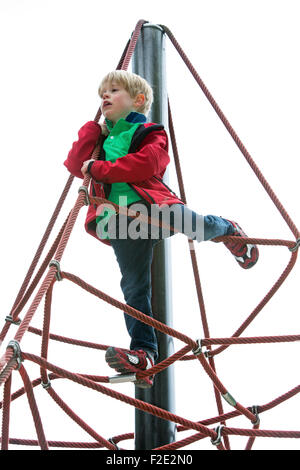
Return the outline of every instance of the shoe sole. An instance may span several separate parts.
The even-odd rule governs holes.
[[[114,347],[109,347],[106,352],[105,357],[105,359],[109,366],[115,369],[117,372],[125,374],[126,373],[130,373],[131,371],[127,369],[126,368],[116,357],[116,356],[118,353],[116,352]]]
[[[244,261],[238,260],[239,256],[232,253],[230,249],[225,245],[226,247],[231,253],[235,258],[241,268],[245,269],[249,269],[253,267],[257,262],[259,257],[259,251],[256,245],[252,245],[251,253],[251,257],[247,257]],[[245,238],[249,238],[248,237],[241,227],[236,222],[232,222],[239,232],[241,237]],[[243,258],[243,255],[241,254],[240,258]],[[245,245],[251,245],[246,243],[245,243]],[[238,239],[238,235],[237,238]],[[237,241],[238,244],[238,240]]]

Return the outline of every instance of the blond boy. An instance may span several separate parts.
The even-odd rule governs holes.
[[[90,194],[101,197],[115,204],[150,213],[155,208],[161,221],[164,217],[164,213],[168,215],[167,225],[175,228],[168,233],[161,231],[153,233],[150,226],[137,227],[136,222],[129,217],[117,215],[113,209],[104,211],[92,205],[89,206],[85,227],[88,232],[113,248],[122,275],[121,286],[126,304],[152,317],[151,302],[151,265],[154,245],[162,239],[178,231],[199,242],[203,240],[211,240],[219,236],[236,235],[236,241],[224,243],[242,267],[247,269],[253,266],[258,258],[258,250],[256,246],[239,241],[239,237],[247,237],[237,223],[212,215],[203,216],[190,210],[163,181],[163,176],[170,159],[168,153],[168,137],[162,125],[146,122],[146,116],[152,104],[153,94],[151,87],[144,79],[133,73],[118,70],[107,74],[103,79],[99,88],[102,113],[105,119],[101,125],[91,120],[80,129],[78,140],[74,143],[64,164],[72,174],[81,178],[87,173],[91,176]],[[125,322],[131,339],[130,350],[110,346],[106,352],[106,362],[120,373],[126,373],[150,368],[158,358],[158,347],[154,329],[146,324],[135,319],[125,313]],[[105,138],[99,158],[95,160],[90,157],[101,135]],[[152,385],[152,378],[138,381],[137,385],[144,388]]]

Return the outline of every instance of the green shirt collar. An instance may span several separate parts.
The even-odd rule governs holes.
[[[120,118],[114,126],[113,122],[107,119],[105,119],[109,132],[111,132],[114,127],[115,126],[120,123],[121,124],[125,122],[133,124],[140,123],[145,123],[146,121],[146,117],[144,114],[136,112],[132,112],[124,119],[125,118]]]

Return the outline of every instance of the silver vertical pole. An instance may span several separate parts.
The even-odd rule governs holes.
[[[154,89],[154,100],[148,121],[163,124],[166,130],[168,125],[168,114],[166,80],[166,69],[165,38],[163,29],[157,25],[147,23],[143,27],[135,49],[132,71],[146,79]],[[152,267],[152,307],[155,319],[172,327],[170,247],[168,239],[162,241],[155,246]],[[175,424],[136,409],[135,416],[135,450],[152,449],[173,442],[175,438]],[[135,392],[136,398],[158,406],[174,413],[174,372],[172,366],[156,375],[152,389],[143,390],[136,387]],[[172,338],[157,331],[159,350],[159,362],[174,353],[173,342]]]

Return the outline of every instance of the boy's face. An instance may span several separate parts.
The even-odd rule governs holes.
[[[104,116],[115,124],[120,118],[126,118],[129,113],[137,109],[136,98],[132,98],[129,94],[123,87],[123,86],[115,82],[114,82],[104,84],[101,95],[102,102],[101,103],[101,110]]]

